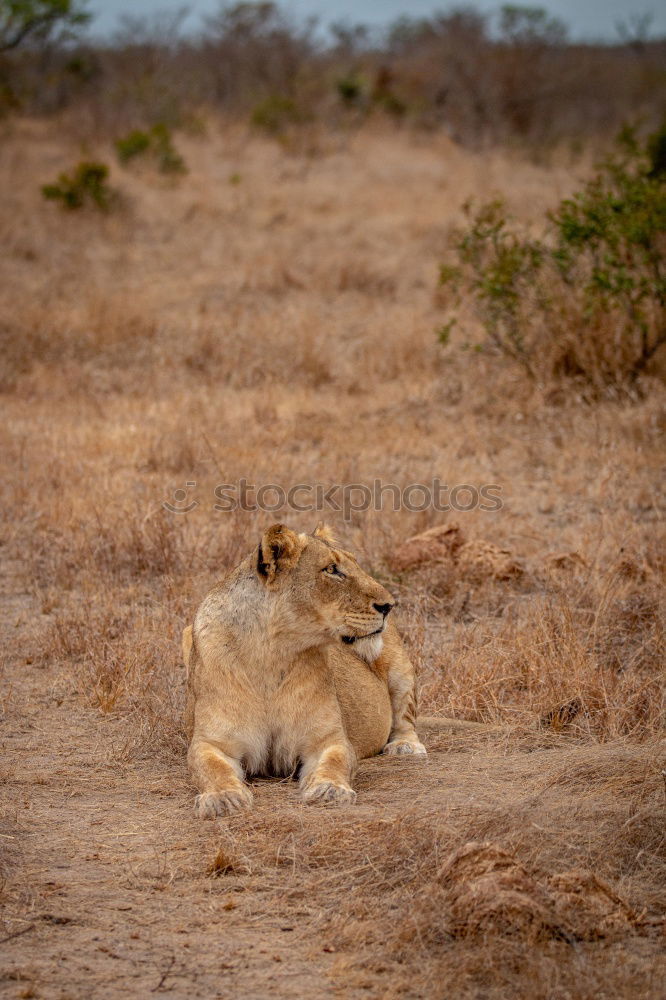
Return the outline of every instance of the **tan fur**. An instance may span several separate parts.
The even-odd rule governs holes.
[[[258,547],[205,598],[183,635],[183,656],[188,669],[187,730],[191,741],[188,758],[192,778],[199,791],[195,806],[198,816],[211,817],[251,804],[252,795],[244,777],[261,774],[290,775],[298,770],[302,796],[307,802],[351,803],[356,797],[351,784],[357,760],[382,752],[426,754],[414,730],[416,707],[414,670],[388,614],[395,601],[382,585],[363,572],[353,556],[336,545],[327,529],[320,526],[313,535],[297,534],[282,525],[274,525],[265,532]]]

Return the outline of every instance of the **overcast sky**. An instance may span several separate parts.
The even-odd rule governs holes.
[[[649,12],[653,14],[652,34],[666,35],[666,4],[661,0],[543,0],[522,0],[523,5],[543,6],[566,22],[574,38],[611,39],[617,38],[616,23]],[[281,6],[298,16],[317,14],[325,24],[337,20],[347,20],[355,23],[382,24],[404,14],[423,16],[437,10],[466,5],[465,0],[456,3],[438,2],[431,0],[284,0]],[[196,27],[201,14],[216,10],[220,5],[219,0],[192,0],[182,3],[169,0],[89,0],[89,8],[95,16],[91,29],[94,33],[107,33],[116,27],[119,14],[150,15],[158,11],[187,7],[191,12],[187,22],[188,26]],[[478,0],[467,5],[489,11],[499,9],[503,0]]]

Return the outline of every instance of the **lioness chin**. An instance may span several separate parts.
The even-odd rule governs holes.
[[[384,587],[362,571],[353,555],[336,545],[326,528],[318,528],[312,535],[298,534],[278,523],[267,530],[252,553],[206,596],[183,635],[183,652],[188,671],[186,722],[190,742],[188,761],[193,781],[199,791],[195,804],[196,815],[207,819],[252,805],[252,794],[244,778],[254,775],[298,775],[304,801],[345,805],[357,798],[351,784],[358,759],[381,753],[426,755],[415,731],[416,705],[414,670],[389,615],[395,602]]]

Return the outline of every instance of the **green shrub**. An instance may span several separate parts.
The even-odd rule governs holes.
[[[152,144],[160,173],[185,173],[187,169],[184,160],[173,145],[170,129],[164,123],[157,123],[151,130]]]
[[[139,156],[149,154],[155,162],[160,172],[165,173],[185,173],[187,169],[184,160],[174,147],[171,132],[167,125],[163,123],[157,123],[148,130],[134,130],[124,137],[116,140],[115,145],[119,161],[124,165]]]
[[[512,226],[501,201],[490,202],[474,214],[466,207],[470,224],[455,239],[456,264],[440,268],[440,285],[453,290],[456,306],[464,296],[472,301],[489,345],[519,364],[529,376],[575,376],[599,386],[635,380],[666,341],[666,215],[665,129],[640,144],[632,130],[624,129],[614,153],[597,168],[596,174],[575,196],[564,200],[546,219],[543,239],[534,239]]]
[[[71,174],[61,173],[56,183],[44,185],[41,190],[45,199],[60,201],[63,207],[71,210],[83,207],[88,203],[105,212],[110,207],[113,197],[113,192],[107,183],[109,169],[104,163],[83,161],[79,163]]]
[[[374,98],[375,105],[395,119],[401,119],[407,114],[408,108],[406,102],[392,92],[385,92]]]
[[[386,66],[381,66],[377,73],[371,96],[372,103],[376,109],[383,111],[398,121],[407,114],[408,108],[406,102],[395,92],[396,80],[394,72]]]
[[[255,106],[251,115],[251,124],[256,127],[275,135],[281,134],[290,126],[303,123],[307,117],[292,98],[277,94],[270,96]]]
[[[363,102],[365,91],[364,84],[360,77],[355,74],[350,73],[336,81],[336,88],[339,99],[345,106],[351,108],[356,107]]]
[[[119,162],[124,165],[134,158],[147,152],[150,147],[151,141],[148,133],[140,130],[134,130],[124,137],[118,139],[114,142]]]

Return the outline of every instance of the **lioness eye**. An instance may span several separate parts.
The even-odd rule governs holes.
[[[337,565],[333,563],[329,565],[324,568],[324,572],[330,575],[336,575],[334,576],[344,577],[345,574],[338,569]]]

